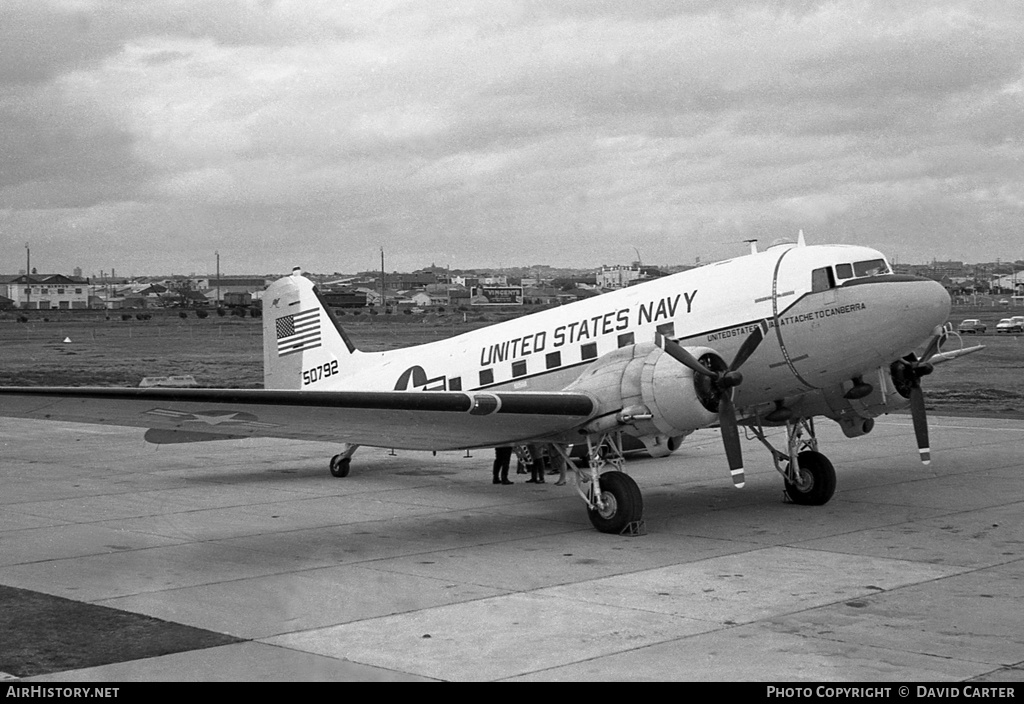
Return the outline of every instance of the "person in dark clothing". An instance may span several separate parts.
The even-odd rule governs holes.
[[[493,484],[498,484],[509,485],[515,483],[508,479],[508,475],[513,448],[509,446],[505,447],[495,447],[495,459],[493,465]]]
[[[531,478],[525,483],[545,483],[544,474],[545,468],[542,447],[538,445],[528,445],[527,447],[529,454],[531,460],[529,466],[531,474]]]

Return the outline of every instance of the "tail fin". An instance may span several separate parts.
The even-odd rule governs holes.
[[[301,269],[296,267],[290,276],[275,281],[266,290],[263,297],[263,337],[264,389],[277,389],[330,388],[330,383],[358,370],[360,354],[323,301],[312,282],[302,275]]]

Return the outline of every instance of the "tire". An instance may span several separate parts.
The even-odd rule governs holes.
[[[643,509],[642,495],[635,481],[628,475],[619,471],[611,471],[600,475],[601,497],[606,506],[606,510],[588,509],[588,516],[593,526],[601,532],[619,534],[630,523],[641,520]]]
[[[351,462],[351,458],[342,458],[338,454],[331,459],[330,466],[330,472],[333,477],[342,478],[349,476]]]
[[[832,497],[836,487],[836,477],[834,467],[825,455],[812,451],[803,451],[798,456],[801,473],[808,476],[810,480],[807,486],[800,487],[789,482],[785,482],[785,489],[787,494],[794,503],[801,505],[825,505]]]

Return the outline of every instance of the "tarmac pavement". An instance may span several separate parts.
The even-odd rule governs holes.
[[[138,429],[7,419],[0,420],[0,583],[207,629],[244,639],[230,645],[26,678],[22,681],[488,680],[879,681],[1021,681],[1024,677],[1024,420],[931,417],[932,465],[919,464],[909,415],[881,417],[870,436],[848,441],[833,422],[818,422],[819,440],[838,471],[838,492],[826,507],[803,507],[783,502],[782,482],[759,442],[744,441],[748,485],[740,491],[731,486],[717,430],[698,431],[671,457],[628,462],[644,494],[647,535],[626,538],[595,532],[572,486],[491,483],[491,451],[419,453],[360,448],[348,479],[331,478],[326,467],[334,445],[263,439],[164,446],[147,445]]]

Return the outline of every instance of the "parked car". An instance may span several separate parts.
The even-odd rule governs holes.
[[[1010,319],[1011,323],[1012,331],[1020,333],[1024,332],[1024,316],[1015,316]]]
[[[1014,332],[1012,319],[1008,318],[1004,318],[999,321],[996,326],[996,333],[1010,333]]]
[[[987,325],[978,319],[966,319],[961,322],[958,328],[958,331],[963,334],[974,334],[985,333],[987,329]]]

